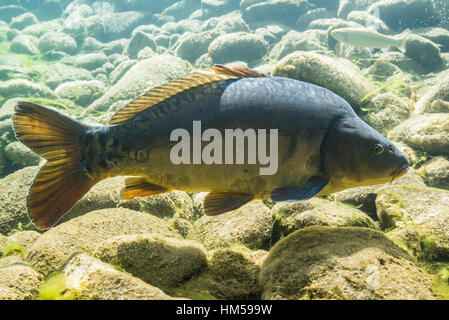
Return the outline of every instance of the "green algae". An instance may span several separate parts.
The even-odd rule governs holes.
[[[19,244],[15,242],[11,242],[4,248],[1,256],[0,259],[12,255],[16,255],[23,256],[24,252],[24,248]]]
[[[74,300],[76,297],[76,291],[72,289],[68,289],[66,283],[66,277],[62,272],[57,272],[48,276],[43,285],[37,300]]]

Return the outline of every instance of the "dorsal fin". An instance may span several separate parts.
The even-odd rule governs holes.
[[[200,70],[157,87],[151,89],[128,104],[116,113],[111,119],[110,124],[113,125],[123,123],[131,119],[139,113],[169,98],[186,90],[203,85],[204,84],[224,80],[259,77],[264,77],[264,75],[253,70],[245,68],[235,67],[229,67],[221,65],[216,65],[210,68]]]

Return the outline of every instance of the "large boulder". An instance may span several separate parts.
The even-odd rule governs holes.
[[[64,33],[51,31],[44,34],[39,38],[39,42],[38,46],[39,50],[43,53],[54,51],[58,51],[65,52],[69,54],[73,54],[77,48],[76,41],[71,37]]]
[[[444,65],[445,62],[440,53],[440,50],[437,45],[430,40],[418,35],[410,34],[407,39],[405,55],[413,59],[425,68],[428,72],[432,72],[441,69]]]
[[[437,155],[449,155],[449,113],[435,113],[433,114],[424,114],[413,117],[405,121],[393,129],[388,136],[390,139],[402,141],[411,146],[427,153]]]
[[[323,30],[308,30],[302,33],[292,30],[282,37],[282,39],[276,44],[274,46],[270,53],[270,56],[277,60],[279,60],[289,54],[296,51],[323,51],[327,50],[327,32]]]
[[[70,294],[73,298],[81,300],[167,300],[172,299],[159,289],[147,284],[141,280],[133,277],[126,273],[116,270],[113,267],[85,254],[78,254],[69,261],[62,271],[61,281],[65,291],[69,291],[65,295]]]
[[[110,238],[99,245],[93,254],[98,258],[107,263],[119,266],[134,276],[140,278],[146,282],[158,287],[165,288],[173,287],[178,285],[191,277],[206,265],[206,251],[203,246],[194,241],[171,238],[156,234],[143,234],[139,235],[129,235]]]
[[[408,28],[412,29],[418,27],[433,26],[438,23],[438,19],[436,19],[436,8],[433,0],[380,0],[382,1],[377,1],[368,8],[368,11],[378,14],[379,18],[383,20],[390,27],[395,30],[400,31],[404,30]]]
[[[45,84],[54,89],[61,84],[66,82],[70,82],[80,80],[93,80],[92,74],[87,70],[83,68],[79,68],[67,65],[60,63],[49,64],[45,71]]]
[[[413,264],[413,260],[406,252],[398,247],[382,233],[368,228],[346,227],[310,227],[295,232],[284,238],[273,247],[263,264],[260,279],[263,290],[261,299],[413,299],[435,299],[439,296],[432,283],[430,276]]]
[[[23,265],[12,265],[0,268],[0,300],[31,300],[37,297],[42,284],[43,277],[31,268]]]
[[[291,25],[295,24],[297,18],[308,11],[314,8],[311,4],[304,0],[270,0],[268,1],[261,1],[248,6],[243,9],[243,15],[245,20],[249,22],[263,21],[265,20],[278,21],[282,23],[286,23]]]
[[[147,59],[143,60],[131,67],[122,78],[101,97],[91,104],[86,110],[85,115],[92,113],[100,113],[106,111],[114,102],[123,101],[123,105],[129,101],[139,96],[149,89],[167,82],[174,79],[185,75],[191,70],[191,66],[188,62],[174,56],[168,55],[158,55]]]
[[[274,219],[273,234],[274,242],[283,237],[297,230],[312,226],[339,226],[344,227],[349,226],[364,227],[378,229],[376,223],[367,215],[363,212],[353,207],[336,202],[323,199],[314,198],[304,202],[292,203],[278,203],[272,209]]]
[[[236,61],[244,61],[253,62],[263,57],[268,51],[269,45],[263,37],[249,33],[243,32],[238,32],[236,33],[225,34],[220,36],[211,42],[208,49],[208,53],[215,63],[226,63]]]
[[[208,258],[207,267],[191,279],[186,282],[179,287],[173,290],[178,295],[185,296],[194,299],[208,298],[227,299],[260,299],[261,289],[258,280],[262,263],[267,256],[267,252],[263,250],[252,251],[242,246],[234,246],[230,248],[213,250],[208,253]]]
[[[437,100],[449,101],[449,72],[444,72],[436,78],[434,84],[427,89],[425,93],[421,98],[416,104],[415,114],[425,113],[429,113],[432,108],[432,103]]]
[[[224,248],[236,243],[240,243],[245,245],[251,249],[259,249],[267,246],[271,236],[272,226],[272,216],[270,210],[260,201],[256,201],[242,207],[239,209],[216,216],[203,216],[194,223],[192,231],[189,233],[188,238],[201,242],[207,249]]]
[[[173,238],[182,238],[166,221],[151,215],[122,208],[115,209],[105,209],[94,211],[56,226],[45,233],[34,243],[28,251],[25,257],[28,262],[37,270],[42,274],[47,275],[61,268],[70,258],[74,253],[81,252],[92,253],[98,246],[102,242],[115,236],[126,235],[154,233]]]
[[[61,84],[55,89],[55,93],[62,98],[70,100],[81,106],[86,107],[98,98],[104,93],[105,85],[103,82],[96,80],[81,80],[75,81],[65,82]]]
[[[377,95],[376,95],[371,99],[369,105],[365,108],[369,111],[361,117],[371,126],[382,134],[386,135],[389,131],[410,117],[412,111],[409,102],[391,93],[382,93]]]
[[[182,35],[176,47],[176,52],[178,56],[193,63],[197,59],[202,55],[208,52],[209,44],[215,39],[223,33],[221,31],[213,30],[203,31],[205,32],[195,33],[186,33]]]
[[[440,189],[425,187],[399,186],[399,185],[383,189],[377,196],[376,201],[377,212],[382,227],[390,229],[404,223],[411,223],[419,229],[421,234],[432,240],[436,259],[445,260],[449,259],[449,239],[447,236],[449,233],[449,211],[446,206],[449,200],[449,191]]]
[[[329,57],[312,52],[305,52],[299,51],[290,54],[283,58],[275,67],[273,71],[273,76],[283,76],[311,83],[327,88],[348,101],[355,110],[359,112],[362,101],[367,95],[375,90],[372,84],[366,80],[355,65],[343,59],[337,59]]]
[[[10,26],[12,28],[19,29],[21,30],[28,26],[36,24],[40,23],[39,22],[35,15],[31,12],[27,12],[22,14],[11,19]]]
[[[436,188],[440,188],[449,190],[449,160],[444,157],[439,156],[434,158],[427,162],[423,165],[417,170],[418,174],[422,177],[424,181],[428,186]]]
[[[55,96],[54,92],[51,89],[44,85],[35,83],[28,80],[22,79],[14,79],[6,81],[0,83],[0,96],[11,98],[15,96],[28,97],[39,97],[54,98]]]
[[[40,52],[37,46],[38,39],[32,36],[26,35],[17,35],[11,42],[10,50],[15,53],[21,54],[34,55],[38,55]]]

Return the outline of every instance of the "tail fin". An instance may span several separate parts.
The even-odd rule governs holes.
[[[96,183],[83,172],[80,161],[79,138],[80,134],[86,131],[90,127],[50,109],[28,102],[19,102],[15,109],[15,113],[13,117],[13,125],[16,136],[19,140],[35,152],[47,159],[47,163],[41,168],[30,189],[27,199],[28,212],[32,222],[41,230],[50,228]]]
[[[400,41],[400,44],[396,47],[403,53],[405,53],[406,49],[406,43],[411,32],[408,28],[401,33],[393,37]]]

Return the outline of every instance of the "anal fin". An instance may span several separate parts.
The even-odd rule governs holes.
[[[272,200],[276,202],[295,202],[304,201],[309,199],[318,194],[330,181],[326,178],[312,177],[309,181],[307,185],[301,187],[287,188],[281,188],[273,190],[270,195]]]
[[[129,200],[138,197],[145,197],[160,194],[169,191],[168,188],[153,184],[149,182],[143,177],[130,177],[125,180],[125,187],[121,191],[121,198],[124,200]]]
[[[254,199],[254,195],[235,192],[228,192],[212,191],[207,194],[204,201],[204,210],[207,216],[213,216],[237,209]]]

